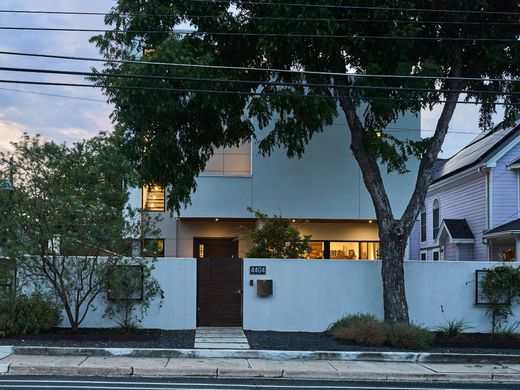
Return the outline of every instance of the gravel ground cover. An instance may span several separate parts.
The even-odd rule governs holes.
[[[391,347],[372,347],[362,346],[351,343],[343,343],[324,333],[292,332],[252,331],[245,331],[246,336],[252,349],[263,350],[289,350],[314,351],[399,351]],[[516,339],[509,339],[483,334],[469,334],[465,337],[454,338],[450,341],[445,339],[437,341],[437,345],[428,350],[428,352],[482,353],[497,353],[520,354],[520,338]]]
[[[173,331],[140,329],[133,332],[127,333],[117,329],[92,329],[94,328],[81,329],[75,334],[71,334],[68,329],[62,329],[58,328],[52,330],[48,333],[36,335],[17,335],[6,338],[0,338],[0,345],[39,346],[68,347],[96,347],[105,348],[109,347],[122,348],[194,348],[195,330],[177,330]]]

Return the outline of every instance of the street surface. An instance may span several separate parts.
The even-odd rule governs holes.
[[[157,379],[99,378],[80,378],[43,376],[0,376],[0,389],[93,389],[100,390],[104,389],[131,390],[164,390],[168,389],[177,390],[249,390],[253,389],[268,390],[282,390],[286,389],[307,390],[319,390],[323,389],[340,390],[366,390],[370,389],[385,390],[438,390],[487,389],[520,389],[520,385],[480,384],[407,383],[379,382],[351,382],[341,381],[261,380],[255,379],[243,380],[197,379],[180,378],[176,379]]]

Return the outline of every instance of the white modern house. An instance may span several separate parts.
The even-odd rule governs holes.
[[[158,246],[165,257],[195,258],[214,257],[244,257],[249,245],[244,235],[245,229],[255,229],[256,219],[247,211],[249,207],[270,215],[278,215],[292,219],[302,234],[311,234],[312,259],[376,259],[378,250],[378,231],[371,199],[364,185],[361,173],[350,149],[350,135],[344,118],[340,116],[333,125],[313,137],[302,159],[289,159],[284,150],[276,150],[269,158],[259,155],[254,142],[244,144],[239,147],[218,150],[208,163],[205,170],[197,179],[197,189],[192,198],[192,205],[182,210],[179,216],[172,216],[165,208],[165,194],[162,188],[157,187],[132,191],[132,206],[142,207],[155,215],[159,213],[163,220],[159,225],[161,234]],[[408,175],[388,174],[384,178],[395,215],[401,215],[414,188],[417,162],[413,160],[408,167],[412,171]],[[420,138],[420,117],[408,114],[384,130],[399,138],[416,140]],[[257,136],[261,139],[265,134],[258,130]]]

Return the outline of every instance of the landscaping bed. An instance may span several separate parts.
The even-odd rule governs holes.
[[[32,335],[14,335],[4,338],[0,338],[0,345],[39,346],[62,347],[95,347],[106,348],[110,347],[121,348],[193,348],[194,344],[195,334],[195,330],[168,330],[146,329],[139,329],[132,332],[125,332],[119,329],[93,328],[87,328],[79,329],[77,333],[73,334],[66,328],[53,328],[49,332]]]
[[[313,351],[396,351],[403,350],[386,345],[375,347],[361,345],[351,341],[338,340],[324,333],[292,332],[252,331],[244,331],[252,349],[263,350],[290,350]],[[475,333],[466,333],[447,339],[436,332],[433,347],[424,350],[430,352],[482,353],[497,353],[520,354],[520,338],[510,338],[491,334]]]

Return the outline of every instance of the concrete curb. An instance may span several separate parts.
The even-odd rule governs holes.
[[[520,354],[480,354],[446,353],[404,352],[359,352],[337,351],[284,351],[262,350],[219,350],[197,349],[167,349],[145,348],[100,348],[66,347],[15,346],[3,347],[8,354],[27,355],[38,355],[61,356],[74,355],[107,356],[146,357],[173,358],[224,358],[247,359],[282,360],[329,360],[358,361],[424,363],[456,363],[505,364],[520,364]]]
[[[201,378],[225,378],[248,379],[254,378],[271,379],[331,380],[370,381],[409,382],[477,383],[519,383],[520,374],[460,373],[437,373],[433,372],[428,374],[406,373],[357,372],[330,374],[317,370],[258,370],[246,371],[238,369],[234,370],[226,369],[227,370],[215,369],[201,371],[187,368],[179,370],[157,369],[139,369],[132,367],[104,367],[61,366],[12,364],[4,371],[0,371],[2,374],[19,375],[46,375],[69,376],[95,376],[149,378],[178,378],[182,377]]]

